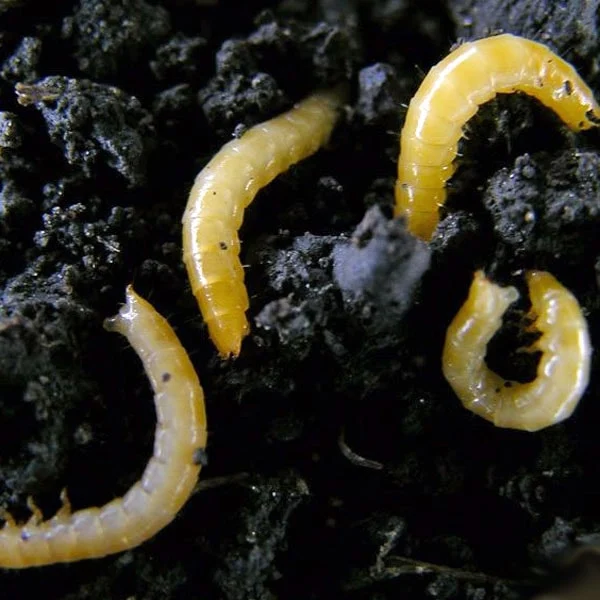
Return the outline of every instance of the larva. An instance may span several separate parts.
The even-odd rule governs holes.
[[[245,314],[249,306],[248,294],[244,284],[244,271],[239,259],[240,245],[238,231],[242,223],[244,210],[252,201],[259,190],[292,165],[311,155],[328,141],[344,97],[341,88],[316,93],[293,107],[290,111],[251,128],[240,137],[225,144],[198,175],[191,190],[182,220],[183,230],[183,258],[192,288],[212,340],[223,357],[239,355],[242,339],[250,330]]]
[[[527,350],[542,352],[535,381],[527,383],[508,382],[489,369],[484,362],[487,345],[501,326],[502,316],[510,305],[520,296],[514,287],[503,288],[489,281],[481,270],[475,274],[467,299],[448,328],[442,359],[444,375],[456,394],[467,409],[501,427],[530,431],[535,431],[562,421],[571,415],[585,390],[589,381],[591,345],[586,321],[575,297],[549,273],[540,271],[529,271],[526,276],[532,306],[530,316],[535,319],[535,328],[542,334]]]
[[[463,44],[430,70],[410,103],[401,135],[397,180],[395,190],[395,214],[407,216],[409,230],[422,239],[429,240],[438,222],[438,210],[446,200],[445,184],[455,171],[454,161],[464,125],[477,111],[480,105],[490,100],[498,93],[523,92],[535,98],[552,110],[574,131],[584,130],[600,124],[600,108],[591,91],[571,65],[550,51],[545,45],[509,34],[504,34]]]
[[[115,317],[107,319],[104,324],[106,330],[118,332],[126,337],[142,361],[153,388],[157,417],[157,424],[153,454],[140,480],[132,486],[122,498],[117,498],[102,507],[91,507],[71,513],[70,505],[65,493],[61,494],[63,506],[54,517],[44,522],[40,512],[30,500],[33,516],[24,526],[17,525],[9,513],[3,513],[7,523],[0,531],[0,568],[21,568],[100,557],[134,547],[152,537],[172,520],[193,491],[204,457],[207,436],[203,390],[187,354],[167,321],[129,286],[126,291],[126,303]]]

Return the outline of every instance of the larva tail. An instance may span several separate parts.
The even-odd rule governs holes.
[[[220,315],[218,319],[212,319],[207,322],[211,339],[215,345],[221,357],[226,358],[239,356],[243,339],[249,332],[249,324],[243,312],[239,311],[232,311],[225,315]]]
[[[439,207],[443,205],[446,199],[446,191],[444,187],[433,189],[412,186],[398,181],[395,189],[396,201],[394,216],[404,216],[407,221],[407,228],[415,236],[425,241],[430,240],[439,221],[438,213]]]

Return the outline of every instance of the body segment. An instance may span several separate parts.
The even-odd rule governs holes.
[[[571,65],[550,51],[545,45],[509,33],[463,44],[430,70],[410,103],[401,136],[397,181],[395,191],[395,215],[406,215],[409,229],[422,239],[429,240],[439,220],[438,210],[446,200],[446,183],[455,171],[454,161],[464,125],[477,111],[480,105],[490,100],[498,93],[523,92],[535,98],[552,110],[574,131],[588,129],[600,123],[600,107],[595,100],[591,91]]]
[[[284,114],[251,128],[238,139],[226,143],[198,175],[191,190],[183,217],[183,256],[193,293],[208,327],[210,337],[223,357],[239,355],[242,339],[250,330],[245,314],[249,304],[248,296],[244,283],[244,272],[239,258],[240,246],[238,231],[242,223],[245,208],[250,204],[259,190],[292,165],[314,153],[329,139],[342,101],[342,92],[337,89],[314,94]]]
[[[574,296],[547,272],[529,271],[527,277],[535,328],[542,334],[526,351],[541,351],[536,379],[528,383],[508,382],[489,369],[485,363],[486,346],[501,326],[503,313],[520,296],[514,287],[503,288],[488,280],[481,270],[475,274],[467,300],[460,309],[447,331],[442,361],[444,375],[465,407],[499,427],[535,431],[559,422],[571,415],[588,384],[590,368],[591,346],[586,321]]]
[[[105,320],[105,328],[125,335],[141,359],[154,391],[157,423],[153,454],[140,480],[121,498],[117,498],[103,506],[84,509],[72,513],[65,492],[61,497],[64,505],[55,516],[46,521],[41,521],[41,514],[34,507],[34,516],[26,525],[17,525],[7,513],[5,527],[0,530],[0,568],[21,568],[100,557],[134,547],[153,536],[172,520],[187,500],[195,487],[200,469],[199,459],[206,444],[206,421],[203,392],[192,364],[168,322],[129,286],[126,293],[126,303],[115,317]]]

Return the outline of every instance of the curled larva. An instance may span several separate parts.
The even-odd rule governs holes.
[[[61,495],[63,506],[54,517],[44,522],[40,510],[30,501],[33,515],[26,524],[18,526],[7,511],[2,515],[7,524],[0,530],[0,568],[21,568],[100,557],[134,547],[152,537],[173,519],[192,493],[204,458],[207,436],[203,390],[187,354],[167,321],[129,286],[126,292],[126,303],[116,316],[105,321],[105,329],[121,333],[126,337],[142,361],[153,388],[157,417],[157,424],[153,454],[140,480],[132,486],[122,498],[117,498],[102,507],[91,507],[71,513],[69,502],[64,491]]]
[[[477,111],[479,107],[499,93],[523,92],[535,98],[552,110],[575,132],[600,125],[600,107],[595,100],[591,91],[571,65],[550,51],[545,45],[509,34],[505,34],[463,44],[430,70],[410,103],[401,135],[400,152],[395,193],[395,214],[407,216],[409,230],[423,239],[429,240],[438,222],[438,210],[446,200],[445,184],[455,171],[454,161],[464,125]]]
[[[528,383],[507,382],[487,367],[484,360],[488,343],[501,326],[503,313],[520,296],[514,287],[502,288],[488,280],[482,271],[477,271],[467,299],[448,328],[442,359],[444,375],[463,404],[469,410],[501,427],[530,431],[535,431],[562,421],[571,415],[587,386],[589,380],[591,347],[586,320],[575,297],[548,272],[530,271],[526,276],[531,302],[530,316],[534,319],[533,327],[542,334],[526,351],[541,351],[536,379]]]
[[[249,306],[248,295],[244,283],[244,271],[239,259],[240,245],[238,231],[242,223],[244,210],[252,201],[259,190],[292,165],[314,153],[329,140],[344,95],[340,87],[333,90],[316,93],[293,107],[290,111],[251,128],[239,138],[225,144],[198,175],[191,190],[183,217],[183,259],[186,266],[192,290],[208,328],[211,339],[223,357],[239,355],[242,339],[250,330],[245,313]]]

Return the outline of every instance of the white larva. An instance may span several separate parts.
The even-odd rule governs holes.
[[[508,382],[489,369],[485,363],[486,346],[502,325],[502,316],[519,295],[514,287],[503,288],[488,280],[482,271],[477,271],[467,299],[448,328],[443,353],[442,364],[445,377],[465,407],[499,427],[536,431],[562,421],[571,415],[588,385],[592,349],[586,321],[574,296],[548,272],[530,271],[527,276],[535,328],[542,334],[532,345],[530,350],[543,352],[538,365],[536,379],[528,383]]]
[[[212,340],[223,357],[238,356],[243,338],[250,330],[245,314],[249,306],[248,296],[244,282],[244,271],[239,259],[240,245],[238,231],[242,223],[245,208],[250,204],[259,190],[292,165],[311,155],[327,142],[334,126],[344,95],[340,87],[333,90],[316,93],[293,107],[290,111],[251,128],[239,138],[224,145],[198,175],[191,190],[182,220],[183,256],[192,290],[208,328]]]
[[[465,123],[475,115],[481,105],[500,93],[522,92],[535,98],[552,110],[575,132],[598,126],[600,122],[600,108],[589,88],[571,65],[552,52],[543,44],[509,34],[504,34],[462,44],[430,70],[410,103],[402,131],[395,194],[396,199],[395,214],[406,216],[410,232],[427,241],[431,238],[439,219],[438,210],[446,201],[446,183],[455,171],[454,161]]]
[[[154,452],[140,480],[121,498],[117,498],[102,507],[92,507],[72,512],[65,492],[60,495],[64,505],[53,518],[43,522],[41,512],[31,503],[33,515],[28,523],[19,526],[8,513],[3,514],[7,524],[0,530],[0,568],[21,568],[100,557],[135,547],[153,536],[173,519],[192,493],[204,458],[207,438],[203,390],[187,354],[167,321],[129,286],[126,292],[126,303],[116,316],[105,321],[105,329],[125,335],[142,361],[153,388],[157,417]]]

